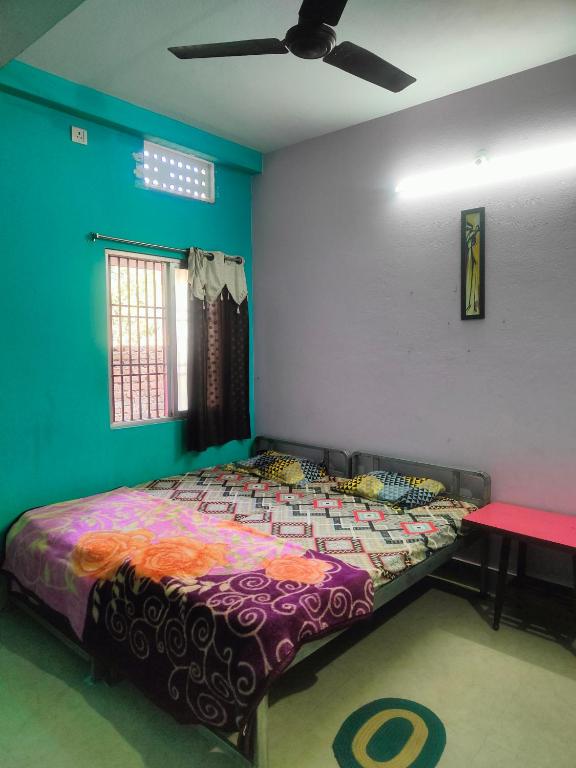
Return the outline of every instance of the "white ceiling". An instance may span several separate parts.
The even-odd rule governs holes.
[[[576,0],[350,0],[336,31],[339,41],[350,40],[378,54],[416,77],[417,83],[395,95],[322,63],[298,59],[291,55],[188,61],[179,61],[166,51],[167,46],[260,37],[281,37],[297,21],[298,0],[87,0],[28,49],[20,59],[30,64],[263,151],[267,151],[352,125],[576,53]]]

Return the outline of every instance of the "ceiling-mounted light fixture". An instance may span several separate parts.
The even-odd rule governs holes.
[[[407,177],[401,180],[396,188],[396,192],[405,197],[417,197],[448,192],[465,188],[469,188],[507,181],[555,171],[563,171],[576,167],[576,141],[514,154],[490,158],[483,149],[478,152],[473,162],[451,167],[436,171]]]

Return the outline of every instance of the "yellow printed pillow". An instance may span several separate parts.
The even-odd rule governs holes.
[[[356,476],[351,479],[339,482],[336,487],[337,491],[375,501],[394,504],[406,509],[424,505],[430,502],[446,489],[441,482],[428,478],[418,478],[403,475],[399,473],[382,471],[375,471],[370,473]]]
[[[327,477],[327,472],[325,467],[308,459],[270,450],[247,460],[232,463],[227,467],[232,471],[255,475],[267,479],[274,480],[282,484],[304,486],[308,483],[321,481]]]

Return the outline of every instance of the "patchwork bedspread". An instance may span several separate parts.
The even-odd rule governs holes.
[[[198,509],[198,501],[185,497],[197,492],[173,488],[172,499],[158,498],[163,482],[147,493],[127,488],[25,512],[8,533],[5,570],[52,609],[67,617],[74,631],[95,656],[113,663],[158,703],[184,722],[199,722],[226,730],[240,729],[272,681],[289,665],[302,643],[340,629],[372,612],[373,583],[368,573],[317,549],[307,550],[296,538],[276,537],[223,514],[213,517],[204,515],[211,507]],[[223,475],[219,469],[180,481],[189,484]]]
[[[263,533],[272,534],[287,542],[293,542],[321,555],[331,555],[368,572],[377,586],[392,580],[436,551],[454,542],[460,531],[462,518],[477,507],[459,499],[439,498],[425,506],[402,511],[392,506],[337,492],[335,477],[303,487],[282,485],[277,482],[233,472],[225,465],[156,480],[140,485],[139,489],[155,496],[189,502],[204,514],[246,525]]]

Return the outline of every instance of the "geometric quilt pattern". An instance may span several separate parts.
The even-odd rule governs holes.
[[[426,505],[409,509],[391,505],[341,493],[336,490],[337,478],[328,478],[306,485],[288,485],[272,480],[228,471],[222,465],[140,484],[137,488],[157,496],[177,499],[197,510],[220,520],[228,519],[281,538],[292,539],[306,548],[334,556],[369,572],[376,586],[392,580],[409,568],[424,560],[432,553],[452,543],[460,531],[462,518],[475,509],[475,505],[460,500],[438,497]]]

